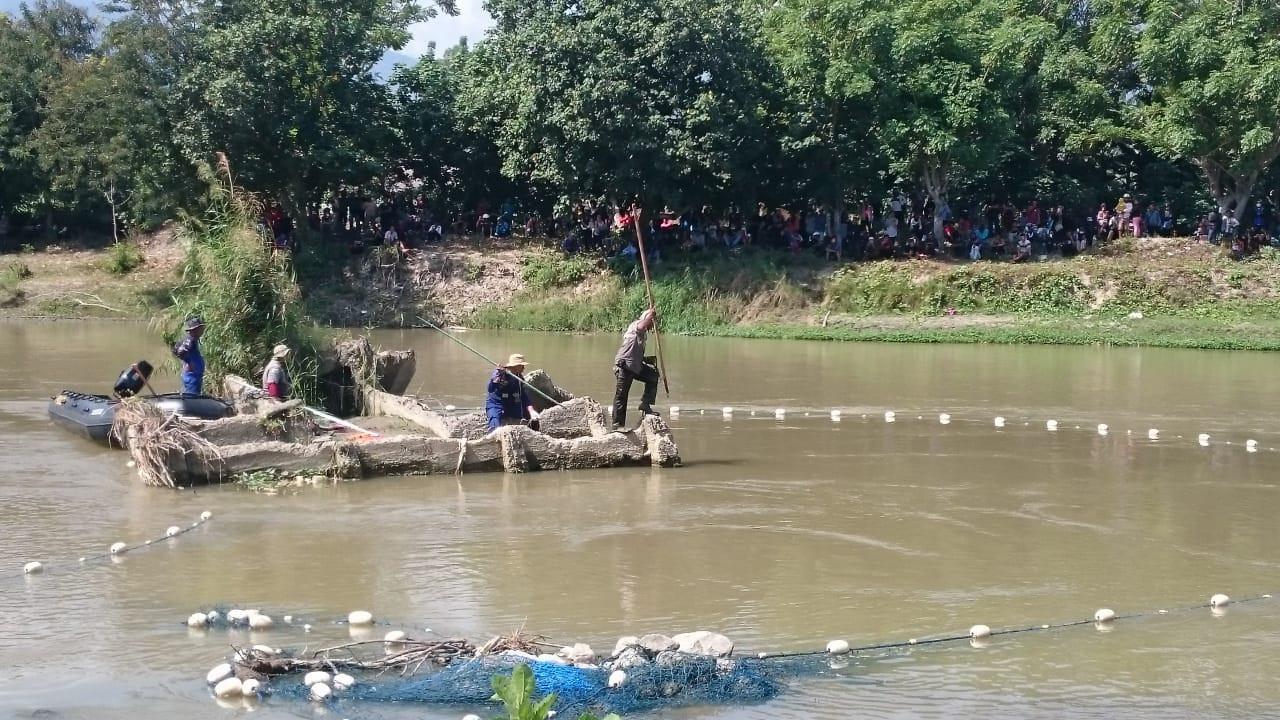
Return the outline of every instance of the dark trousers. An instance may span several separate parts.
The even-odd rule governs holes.
[[[616,382],[613,409],[613,423],[617,426],[625,426],[628,399],[632,384],[636,379],[644,382],[644,391],[639,406],[642,413],[649,414],[656,399],[659,379],[658,369],[649,363],[643,363],[641,373],[635,373],[620,364],[615,367]]]

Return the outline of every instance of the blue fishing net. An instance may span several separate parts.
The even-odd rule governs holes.
[[[493,676],[511,673],[518,664],[527,664],[533,673],[539,697],[554,693],[557,698],[555,709],[564,717],[588,711],[600,715],[615,713],[625,716],[680,706],[754,704],[769,701],[782,692],[788,679],[799,675],[820,673],[830,669],[824,658],[757,659],[749,658],[720,661],[707,657],[681,656],[680,661],[664,665],[651,663],[627,670],[627,681],[619,688],[608,688],[609,669],[583,668],[502,656],[493,656],[457,663],[433,672],[423,672],[407,677],[386,675],[359,677],[356,685],[340,695],[342,703],[415,703],[472,707],[491,705]],[[308,692],[298,677],[274,679],[271,684],[275,694],[303,698]]]

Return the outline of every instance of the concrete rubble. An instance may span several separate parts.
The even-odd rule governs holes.
[[[506,426],[489,433],[483,416],[439,413],[421,401],[388,389],[407,389],[417,365],[412,353],[375,353],[364,339],[342,343],[336,352],[339,359],[326,373],[339,381],[337,393],[343,404],[361,408],[361,415],[352,421],[375,417],[392,418],[412,427],[402,434],[371,436],[319,431],[310,415],[301,410],[299,401],[284,403],[263,399],[253,383],[233,376],[226,379],[225,394],[241,414],[218,421],[180,420],[184,427],[216,448],[216,452],[196,452],[194,448],[168,451],[167,470],[180,485],[228,481],[242,475],[268,470],[278,474],[352,479],[388,475],[417,475],[583,469],[632,465],[679,466],[679,450],[666,423],[659,416],[646,416],[635,430],[612,432],[607,409],[587,397],[576,398],[557,386],[543,371],[529,374],[541,390],[562,404],[554,405],[533,393],[544,405],[538,431],[523,425]],[[144,454],[131,448],[131,452],[141,465]]]

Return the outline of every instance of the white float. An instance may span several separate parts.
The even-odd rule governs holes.
[[[1054,420],[1048,420],[1046,423],[1046,430],[1053,432],[1058,430],[1058,421]]]
[[[214,667],[207,673],[206,678],[207,683],[211,685],[215,685],[233,674],[233,670],[230,664],[224,663]]]
[[[621,687],[627,681],[627,675],[625,671],[621,670],[615,670],[609,675],[607,686],[611,689],[615,689]]]
[[[211,512],[206,510],[201,513],[200,518],[201,521],[206,521],[210,520],[213,516]]]
[[[1103,435],[1104,436],[1109,434],[1109,426],[1106,424],[1099,424],[1097,427],[1097,431],[1099,435]]]
[[[214,690],[215,696],[219,698],[226,698],[239,697],[243,695],[243,685],[241,679],[234,677],[229,677],[222,680],[215,685]]]
[[[208,615],[198,612],[190,615],[187,620],[187,626],[191,628],[202,628],[207,627],[209,620]]]
[[[251,678],[242,682],[242,694],[246,696],[256,696],[261,690],[261,681]]]
[[[171,538],[175,537],[181,532],[181,528],[175,525],[167,528],[165,533],[166,537]]]
[[[312,626],[309,624],[304,624],[303,627],[304,632],[308,633],[311,632]]]
[[[253,646],[252,645],[252,650],[264,656],[271,657],[277,656],[281,653],[279,650],[266,645],[258,644]]]
[[[1148,430],[1148,438],[1151,440],[1158,440],[1160,435],[1160,431],[1156,428],[1152,428]]]
[[[448,412],[452,412],[456,410],[456,406],[451,404],[447,404],[444,409]]]
[[[782,408],[775,409],[774,415],[777,420],[784,420],[786,416],[786,410]]]
[[[884,421],[887,423],[892,423],[896,421],[896,413],[893,411],[886,411],[884,414]]]
[[[271,617],[258,613],[260,614],[254,614],[248,617],[249,627],[254,630],[266,630],[271,628],[274,624]]]
[[[481,720],[480,716],[473,714],[470,714],[463,716],[462,720]]]
[[[218,621],[222,616],[215,610],[211,610],[207,615],[207,620],[210,625]]]
[[[38,561],[32,561],[27,563],[23,567],[24,574],[38,574],[43,572],[44,567],[42,563]]]
[[[228,622],[232,624],[242,624],[248,620],[249,614],[244,610],[236,608],[228,611],[226,615]]]
[[[842,418],[842,411],[838,410],[832,410],[830,413],[830,417],[833,422],[840,422]]]
[[[1211,437],[1209,434],[1203,434],[1203,433],[1198,436],[1198,441],[1199,445],[1205,447],[1209,446]]]
[[[1006,421],[1005,417],[998,416],[994,418],[994,426],[997,428],[1001,428],[1005,427]]]
[[[826,649],[827,653],[833,655],[843,655],[850,652],[850,646],[848,642],[844,640],[832,640],[827,644]]]
[[[943,425],[948,425],[951,421],[951,415],[947,413],[941,413],[939,416],[939,423]]]
[[[678,406],[672,406],[669,411],[671,415],[679,415],[681,412],[681,408]]]
[[[310,697],[317,702],[323,702],[329,699],[333,693],[332,689],[326,683],[317,683],[310,686]]]
[[[546,663],[561,666],[569,666],[571,663],[566,659],[558,655],[546,653],[537,656],[537,662]]]
[[[311,671],[306,674],[303,681],[305,686],[310,687],[317,684],[330,682],[332,676],[327,671]]]
[[[1247,452],[1257,452],[1258,444],[1256,440],[1250,439],[1246,441],[1246,448]]]
[[[1231,601],[1229,596],[1225,594],[1220,593],[1212,596],[1210,600],[1210,606],[1214,608],[1222,608],[1228,606]]]
[[[348,674],[340,673],[333,676],[333,689],[340,691],[344,691],[349,689],[355,685],[356,681],[354,677]]]
[[[1109,623],[1115,620],[1117,616],[1114,610],[1103,608],[1096,611],[1094,617],[1094,621],[1097,623]]]
[[[969,631],[969,635],[971,639],[983,639],[991,637],[992,631],[990,627],[986,625],[979,624],[971,627]]]
[[[349,612],[348,619],[348,623],[353,626],[368,626],[374,624],[374,617],[370,612],[361,610]]]
[[[722,407],[722,415],[726,417],[731,417],[734,413],[734,408],[728,406]]]
[[[127,547],[126,543],[122,542],[116,542],[110,546],[109,550],[110,554],[115,555],[123,554],[127,551]]]
[[[283,616],[283,621],[287,624],[292,624],[293,620],[293,616],[291,615],[287,615]]]
[[[406,632],[397,630],[388,632],[384,637],[385,646],[390,649],[402,648],[407,637]]]

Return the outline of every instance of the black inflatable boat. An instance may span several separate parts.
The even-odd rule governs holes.
[[[64,390],[51,400],[48,406],[48,413],[54,421],[76,433],[101,443],[112,443],[111,430],[119,401],[108,396],[87,394],[69,390]],[[174,393],[155,396],[140,396],[140,399],[154,404],[166,412],[185,417],[204,419],[219,419],[233,414],[233,408],[220,399],[203,395],[187,395]]]

